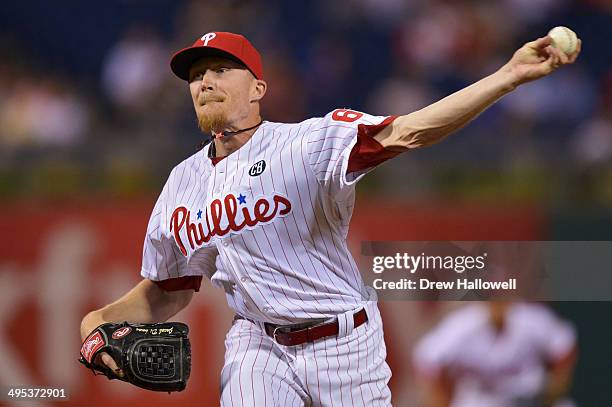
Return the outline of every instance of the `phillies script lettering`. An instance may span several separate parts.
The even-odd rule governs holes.
[[[276,194],[271,199],[267,197],[259,197],[252,206],[245,205],[240,209],[235,195],[229,193],[223,200],[217,199],[213,200],[206,209],[205,217],[195,223],[191,219],[192,213],[184,206],[177,207],[172,214],[170,222],[170,229],[179,248],[183,255],[187,257],[187,251],[180,232],[185,228],[189,245],[193,251],[196,246],[200,246],[208,242],[214,237],[222,237],[231,232],[238,232],[245,228],[252,228],[261,223],[267,223],[271,221],[277,216],[285,216],[292,210],[291,203],[286,197]]]

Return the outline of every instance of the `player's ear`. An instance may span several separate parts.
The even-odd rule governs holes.
[[[253,102],[260,101],[264,96],[266,92],[267,88],[267,84],[265,81],[261,80],[254,80],[253,84],[251,88],[251,94],[250,101]]]

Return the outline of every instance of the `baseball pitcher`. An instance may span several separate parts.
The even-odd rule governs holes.
[[[373,290],[365,286],[346,243],[357,183],[367,172],[400,153],[436,143],[463,126],[504,95],[519,86],[542,77],[577,59],[579,48],[569,56],[551,46],[551,37],[543,37],[521,47],[506,65],[488,77],[421,110],[397,117],[375,116],[344,108],[298,123],[276,123],[262,120],[259,106],[267,91],[261,55],[244,36],[226,32],[210,32],[197,39],[193,45],[175,53],[170,62],[172,72],[187,83],[200,129],[213,136],[213,141],[173,169],[150,216],[143,250],[142,281],[120,299],[85,316],[81,326],[84,363],[109,375],[133,382],[131,377],[141,377],[140,369],[162,382],[169,374],[170,362],[160,359],[159,344],[140,351],[143,365],[130,363],[139,348],[121,343],[113,348],[92,340],[109,323],[151,324],[166,321],[188,305],[204,277],[225,291],[228,303],[236,315],[225,342],[225,361],[221,374],[221,402],[222,406],[390,406],[392,397],[387,384],[392,373],[387,365],[382,323]],[[186,338],[172,338],[172,366],[188,365]],[[179,385],[171,389],[179,390],[189,374],[184,371]]]

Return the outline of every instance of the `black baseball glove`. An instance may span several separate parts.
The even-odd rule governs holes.
[[[93,331],[82,344],[79,361],[87,367],[104,375],[111,379],[119,379],[148,390],[172,392],[184,390],[191,371],[191,350],[189,340],[187,336],[189,330],[186,324],[175,322],[148,324],[133,324],[125,322],[119,324],[109,323],[102,324]],[[101,363],[95,363],[96,357],[101,352],[106,352],[111,356],[125,375],[121,378],[111,369]]]

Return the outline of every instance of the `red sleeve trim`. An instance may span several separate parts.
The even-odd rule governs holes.
[[[185,277],[173,278],[169,279],[160,281],[153,281],[156,285],[165,291],[177,291],[181,290],[192,289],[196,292],[198,292],[201,286],[202,276],[183,276]]]
[[[347,173],[359,171],[374,167],[394,157],[400,153],[399,151],[392,151],[386,149],[373,137],[395,120],[398,116],[389,116],[379,124],[375,125],[370,125],[362,124],[358,125],[357,141],[350,153],[348,164]]]
[[[565,354],[558,357],[550,362],[549,365],[552,369],[557,368],[561,369],[568,368],[574,365],[577,359],[578,354],[578,350],[575,345],[570,351]]]

